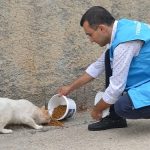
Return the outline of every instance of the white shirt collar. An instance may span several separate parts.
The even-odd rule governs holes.
[[[115,36],[117,28],[118,21],[116,19],[113,25],[112,33],[111,37],[111,41],[108,45],[107,43],[107,46],[106,46],[108,50],[110,48]]]

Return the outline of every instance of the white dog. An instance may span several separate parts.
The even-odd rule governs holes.
[[[50,120],[50,116],[47,109],[46,111],[44,107],[40,108],[36,106],[29,101],[24,99],[18,100],[14,100],[6,98],[0,98],[0,132],[3,133],[10,133],[14,132],[10,129],[4,129],[4,127],[8,124],[25,124],[29,126],[34,128],[35,129],[40,129],[44,126],[42,126],[39,124],[48,123]]]

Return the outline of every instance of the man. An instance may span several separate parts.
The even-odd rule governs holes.
[[[92,64],[87,68],[85,73],[73,82],[71,84],[61,87],[58,92],[61,95],[67,95],[74,90],[80,87],[98,77],[105,69],[106,75],[106,89],[101,99],[92,110],[91,114],[92,118],[100,121],[89,125],[88,128],[91,131],[103,130],[107,129],[116,128],[122,128],[127,127],[126,118],[131,119],[150,118],[150,53],[150,26],[144,23],[127,19],[115,20],[113,16],[104,8],[99,6],[92,7],[82,16],[80,24],[84,29],[85,33],[89,36],[90,41],[98,44],[102,47],[107,45],[107,49],[97,61]],[[102,111],[110,107],[110,114],[104,118],[102,118]]]

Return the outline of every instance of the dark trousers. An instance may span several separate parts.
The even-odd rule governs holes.
[[[119,119],[123,117],[123,118],[132,119],[138,119],[142,118],[145,119],[149,119],[150,117],[150,106],[144,107],[138,109],[134,109],[132,102],[127,92],[126,94],[122,95],[115,104],[110,106],[110,114],[111,118],[115,119]],[[109,85],[109,78],[112,74],[112,71],[110,65],[109,52],[107,49],[105,56],[105,69],[106,89]]]
[[[127,93],[125,94],[119,98],[119,99],[114,105],[114,109],[117,115],[118,115],[124,118],[131,119],[150,119],[150,106],[143,107],[138,109],[134,109],[132,102],[128,94]]]

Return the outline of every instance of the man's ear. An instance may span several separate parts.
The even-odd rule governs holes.
[[[102,32],[106,32],[107,28],[106,25],[102,24],[101,23],[98,27],[99,31]]]

